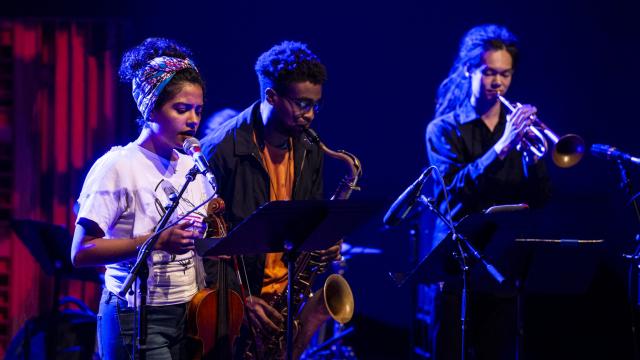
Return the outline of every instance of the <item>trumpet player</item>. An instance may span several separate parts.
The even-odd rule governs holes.
[[[536,108],[530,105],[519,105],[512,114],[497,97],[507,93],[512,82],[518,59],[518,51],[515,36],[503,26],[483,25],[470,29],[461,41],[458,56],[448,76],[441,84],[438,90],[435,117],[428,125],[426,133],[426,145],[430,163],[438,167],[444,178],[453,220],[457,221],[466,215],[479,212],[494,205],[526,203],[533,207],[543,204],[550,196],[550,186],[544,162],[536,158],[526,163],[517,148],[529,130]],[[512,299],[500,299],[472,294],[469,313],[471,318],[467,334],[469,354],[481,359],[513,359],[515,347],[515,315]],[[442,308],[437,313],[440,330],[435,337],[437,359],[458,359],[460,349],[459,310],[457,292],[447,292],[449,283],[444,285],[442,297]],[[435,190],[437,207],[446,215],[447,207],[442,187],[437,184]],[[434,234],[434,242],[441,241],[449,230],[438,220]]]
[[[308,128],[320,109],[323,84],[326,79],[326,70],[319,58],[308,49],[306,45],[298,42],[286,41],[274,46],[259,57],[255,66],[261,93],[260,99],[202,140],[203,150],[219,183],[219,193],[226,204],[225,216],[231,228],[239,224],[261,205],[273,200],[306,200],[323,198],[323,153],[319,147],[303,140],[303,131]],[[246,358],[260,359],[268,357],[260,347],[260,339],[272,337],[282,331],[285,319],[280,309],[275,309],[270,299],[283,292],[288,282],[287,268],[283,262],[281,253],[253,256],[244,256],[240,268],[243,273],[242,280],[247,280],[245,291],[245,327],[236,351],[236,358],[242,358],[247,350],[250,354]],[[319,252],[324,261],[336,260],[340,255],[340,246],[336,245],[327,250]],[[205,261],[208,279],[215,279],[216,266]],[[248,350],[244,344],[249,342],[253,344]],[[226,273],[235,273],[232,269]]]

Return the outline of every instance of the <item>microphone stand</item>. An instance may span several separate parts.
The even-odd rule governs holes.
[[[164,228],[175,211],[183,194],[190,183],[193,182],[196,176],[199,172],[196,165],[185,176],[186,180],[179,193],[175,196],[170,197],[171,202],[156,228],[160,230],[148,238],[140,248],[136,262],[129,272],[121,290],[119,291],[118,296],[122,298],[131,290],[130,294],[135,295],[132,286],[137,276],[139,280],[140,301],[138,307],[138,329],[137,340],[134,344],[133,350],[134,354],[134,359],[146,359],[147,321],[147,314],[146,310],[148,286],[147,282],[149,273],[147,262],[148,258],[152,252],[161,232],[165,230]]]
[[[452,239],[456,242],[458,252],[454,254],[462,272],[461,308],[461,360],[465,360],[467,347],[466,339],[467,319],[468,297],[469,299],[468,291],[470,267],[467,260],[471,257],[480,262],[486,271],[501,285],[505,280],[501,273],[490,263],[483,256],[465,237],[457,233],[456,226],[433,205],[433,200],[428,198],[421,194],[418,200],[434,213],[448,226],[452,235]]]
[[[636,234],[635,240],[637,244],[632,254],[623,254],[623,256],[630,261],[629,282],[629,295],[631,298],[632,310],[632,333],[634,340],[634,351],[636,359],[640,359],[640,301],[640,234]],[[617,161],[620,174],[620,187],[631,197],[630,201],[633,205],[636,217],[640,223],[640,211],[637,200],[638,194],[634,194],[633,187],[629,176],[627,168],[621,160]],[[635,274],[635,289],[633,289],[633,280]]]
[[[637,195],[639,194],[634,194],[632,185],[631,180],[628,175],[628,171],[626,165],[621,161],[619,160],[617,161],[620,172],[620,187],[631,197],[631,201],[633,205],[637,219],[640,223],[640,209],[637,202]]]

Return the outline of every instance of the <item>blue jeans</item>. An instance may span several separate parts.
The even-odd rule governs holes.
[[[106,360],[133,359],[133,346],[137,338],[137,320],[135,308],[127,307],[127,302],[104,288],[97,317],[98,335],[98,349],[101,359]],[[154,360],[171,360],[187,358],[185,343],[186,311],[187,304],[164,306],[147,306],[147,359]]]

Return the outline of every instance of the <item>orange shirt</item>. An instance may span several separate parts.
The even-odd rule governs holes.
[[[294,168],[293,147],[290,139],[288,149],[280,149],[272,146],[265,142],[265,146],[261,152],[265,168],[267,170],[270,180],[270,200],[290,200],[293,188]],[[282,253],[267,253],[265,261],[265,265],[262,295],[272,295],[283,292],[287,284],[287,268],[282,260]]]

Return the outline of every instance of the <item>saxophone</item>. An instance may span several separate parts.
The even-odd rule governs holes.
[[[336,190],[330,200],[345,200],[349,198],[353,190],[361,190],[357,185],[357,183],[362,174],[362,167],[359,159],[352,154],[342,150],[334,151],[326,147],[326,146],[320,139],[317,133],[312,129],[308,128],[304,130],[307,138],[312,144],[316,144],[326,154],[336,159],[344,161],[349,167],[349,172],[340,182]]]
[[[313,335],[323,323],[331,317],[339,323],[344,324],[352,318],[354,310],[354,300],[350,286],[342,276],[337,274],[331,274],[326,280],[322,288],[313,293],[311,288],[316,276],[326,270],[328,263],[320,261],[320,255],[315,252],[301,253],[296,262],[296,273],[289,277],[289,281],[293,281],[293,309],[288,309],[287,301],[288,295],[286,290],[267,302],[286,319],[289,311],[295,313],[294,330],[293,359],[298,359],[307,347]],[[330,200],[348,200],[353,190],[360,190],[356,183],[362,174],[362,167],[357,157],[343,150],[334,151],[326,147],[314,130],[305,128],[305,134],[308,141],[316,145],[327,155],[345,162],[349,167],[349,172],[340,182]],[[256,338],[256,343],[252,351],[245,352],[245,359],[284,359],[286,354],[286,329],[282,328],[280,332],[266,339]]]

